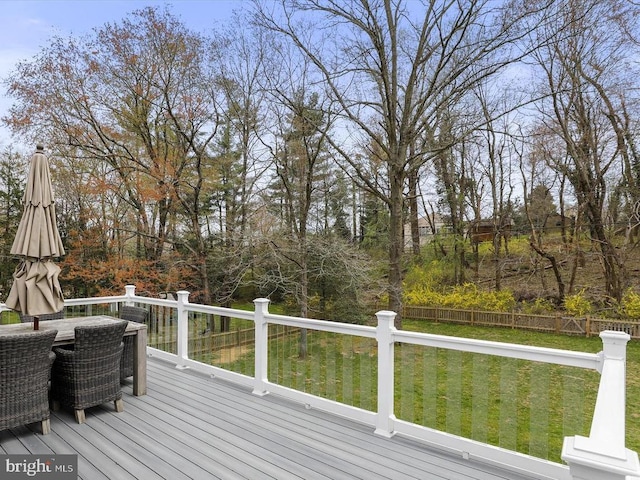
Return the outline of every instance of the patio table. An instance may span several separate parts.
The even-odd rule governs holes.
[[[123,321],[119,318],[103,315],[95,316],[73,317],[56,320],[40,321],[39,326],[39,331],[58,330],[53,346],[74,344],[75,338],[74,327],[81,326],[103,325]],[[129,321],[125,332],[125,336],[131,335],[135,336],[133,355],[134,364],[133,381],[133,394],[137,396],[145,395],[147,388],[147,360],[146,355],[147,333],[147,325]],[[0,336],[33,331],[33,322],[0,325]]]

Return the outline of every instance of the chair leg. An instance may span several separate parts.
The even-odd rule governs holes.
[[[78,424],[81,424],[85,422],[85,413],[84,409],[79,409],[81,410],[75,410],[75,418]]]
[[[118,399],[114,401],[115,407],[115,411],[119,413],[123,411],[124,409],[124,404],[122,399]]]
[[[42,420],[41,425],[42,430],[42,434],[45,435],[50,434],[51,430],[50,425],[50,419],[44,419],[46,420]]]
[[[51,407],[53,411],[57,411],[60,410],[60,402],[57,400],[52,400],[51,403]]]

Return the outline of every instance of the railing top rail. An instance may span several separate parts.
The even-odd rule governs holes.
[[[160,299],[138,296],[123,296],[96,297],[75,299],[64,299],[64,306],[73,306],[103,304],[110,303],[129,302],[170,307],[175,307],[178,303],[174,300]]]
[[[599,370],[602,362],[602,355],[590,353],[524,345],[448,336],[398,330],[393,335],[395,340],[407,343],[440,348],[505,357],[584,368]]]
[[[367,326],[329,321],[297,317],[275,314],[266,314],[265,319],[270,323],[297,327],[350,335],[372,338],[376,338],[376,328]]]
[[[64,305],[67,306],[93,305],[97,304],[116,303],[130,299],[125,296],[106,296],[104,297],[78,298],[72,299],[64,299]]]
[[[192,304],[190,303],[185,305],[185,309],[189,311],[230,317],[243,319],[253,321],[255,320],[255,312],[246,310],[236,309],[224,307],[209,306],[200,304]],[[175,302],[173,304],[175,307]]]
[[[129,296],[124,299],[126,301],[139,303],[141,304],[152,305],[175,308],[177,305],[177,301],[168,299],[160,299],[148,297],[134,296]]]

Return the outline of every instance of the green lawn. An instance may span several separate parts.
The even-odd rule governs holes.
[[[532,382],[550,386],[548,415],[556,420],[550,424],[552,429],[561,417],[557,411],[562,399],[565,394],[564,410],[571,408],[571,404],[566,405],[566,397],[573,397],[576,404],[582,411],[582,418],[564,420],[583,430],[583,435],[588,435],[599,378],[599,374],[579,369],[568,369],[560,366],[550,369],[550,379],[544,378],[547,374],[536,364],[538,372],[526,379],[527,371],[520,372],[519,382],[520,390],[526,390],[525,384]],[[602,343],[599,337],[588,338],[576,336],[568,336],[500,328],[491,328],[444,324],[421,321],[404,320],[403,329],[428,333],[530,345],[594,353],[602,351]],[[640,452],[640,378],[638,374],[640,366],[640,342],[633,340],[628,343],[627,354],[627,406],[626,411],[627,447]],[[563,376],[571,378],[576,377],[574,385],[565,384],[569,390],[559,389],[558,384]],[[544,415],[544,408],[535,405],[535,397],[528,402],[535,407],[538,415]],[[495,385],[495,378],[489,377],[488,384]],[[574,410],[563,415],[576,415]],[[520,425],[520,429],[526,429],[526,425]],[[560,447],[554,443],[553,449]]]
[[[564,435],[588,435],[599,379],[598,372],[582,369],[425,347],[396,344],[395,413],[398,418],[457,435],[558,462]],[[278,384],[375,412],[377,399],[377,352],[374,340],[314,331],[307,331],[307,356],[302,360],[299,355],[300,334],[283,336],[269,343],[269,380]],[[404,320],[404,329],[422,332],[532,345],[596,353],[601,350],[600,338],[582,338],[495,328],[470,327]],[[628,348],[628,370],[627,447],[640,451],[640,430],[637,425],[637,407],[640,402],[640,383],[634,375],[640,361],[640,349],[634,341]],[[234,371],[250,374],[254,353],[250,350],[221,366]]]

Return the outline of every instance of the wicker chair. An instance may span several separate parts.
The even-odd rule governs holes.
[[[51,369],[55,356],[51,350],[57,331],[36,331],[22,334],[8,335],[0,337],[0,431],[6,429],[41,421],[42,433],[47,435],[50,431],[49,389],[48,384]]]
[[[85,420],[85,409],[94,406],[113,401],[117,412],[123,411],[122,395],[119,378],[121,356],[123,347],[122,341],[127,322],[122,321],[113,324],[81,327],[75,327],[75,343],[72,351],[59,347],[54,348],[56,359],[52,369],[51,392],[54,410],[61,404],[74,409],[76,421],[82,424]]]
[[[64,310],[49,314],[38,315],[39,320],[42,321],[61,319],[65,318],[64,317]],[[33,316],[29,315],[25,315],[19,312],[20,319],[22,323],[33,322]]]
[[[133,376],[133,360],[134,336],[126,336],[123,341],[124,343],[124,348],[121,363],[120,378],[121,382],[127,378]],[[121,319],[141,323],[146,323],[149,313],[145,308],[125,305],[121,307],[119,315]]]

